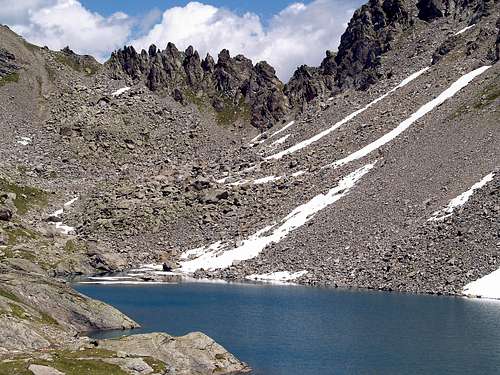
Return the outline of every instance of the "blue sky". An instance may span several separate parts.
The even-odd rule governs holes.
[[[190,1],[182,0],[134,0],[130,1],[118,0],[83,0],[82,3],[92,11],[96,11],[106,16],[108,16],[117,11],[122,11],[128,14],[143,15],[147,13],[152,9],[158,9],[162,10],[177,6],[184,6]],[[241,14],[249,11],[257,14],[265,21],[289,5],[298,1],[284,0],[209,0],[201,2],[213,5],[217,7],[222,7],[227,8],[239,14]],[[307,4],[312,0],[301,0],[302,3]]]
[[[92,55],[102,62],[106,61],[113,51],[126,45],[133,45],[137,50],[146,49],[153,44],[162,49],[171,41],[181,50],[191,45],[203,56],[208,53],[215,57],[226,47],[232,55],[243,54],[255,63],[265,60],[275,68],[279,78],[286,82],[300,64],[315,66],[320,64],[325,55],[325,51],[337,49],[340,39],[354,11],[364,0],[203,0],[196,1],[176,0],[0,0],[0,23],[6,24],[30,42],[56,50],[68,46],[78,53]]]

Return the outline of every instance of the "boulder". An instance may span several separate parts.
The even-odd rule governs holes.
[[[3,221],[9,221],[11,220],[13,215],[12,211],[8,208],[4,207],[0,207],[0,220]]]
[[[47,366],[32,364],[28,367],[28,370],[32,372],[35,375],[65,375],[65,373],[51,367]]]
[[[121,351],[130,356],[149,356],[166,363],[170,370],[175,370],[175,374],[180,375],[231,374],[250,372],[250,368],[244,363],[238,360],[225,349],[210,338],[202,333],[196,332],[180,337],[171,336],[165,333],[157,333],[134,335],[122,338],[118,340],[102,340],[98,341],[98,348],[108,350],[117,351]]]

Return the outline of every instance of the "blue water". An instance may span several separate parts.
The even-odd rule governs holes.
[[[170,285],[130,286],[76,285],[76,289],[87,295],[110,303],[140,323],[143,327],[139,332],[164,331],[174,335],[182,335],[192,331],[203,331],[255,369],[254,373],[260,375],[377,374],[500,374],[500,303],[482,300],[374,292],[342,291],[332,289],[234,284],[181,283]],[[123,335],[115,332],[104,334],[99,337]]]

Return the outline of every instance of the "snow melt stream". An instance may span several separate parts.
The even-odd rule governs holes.
[[[266,246],[272,243],[277,243],[287,236],[292,231],[302,226],[313,218],[316,213],[329,206],[348,194],[351,188],[367,173],[373,168],[374,163],[364,166],[351,173],[339,181],[338,185],[330,190],[325,194],[319,194],[306,203],[294,209],[289,215],[282,219],[279,223],[271,225],[259,231],[245,240],[239,245],[232,249],[225,249],[226,246],[216,243],[203,249],[196,249],[196,251],[187,251],[188,257],[196,256],[196,258],[181,262],[181,272],[186,273],[192,273],[199,269],[212,270],[226,268],[230,266],[236,261],[248,260],[257,256],[263,251]]]

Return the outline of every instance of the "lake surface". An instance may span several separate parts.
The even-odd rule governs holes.
[[[144,328],[133,333],[162,331],[181,336],[191,331],[201,331],[212,337],[240,359],[248,363],[258,375],[384,374],[500,374],[500,302],[494,301],[389,293],[348,291],[320,288],[242,284],[180,283],[181,284],[141,286],[76,284],[76,289],[87,295],[110,303],[140,323]],[[97,335],[103,337],[122,335],[121,331]]]

